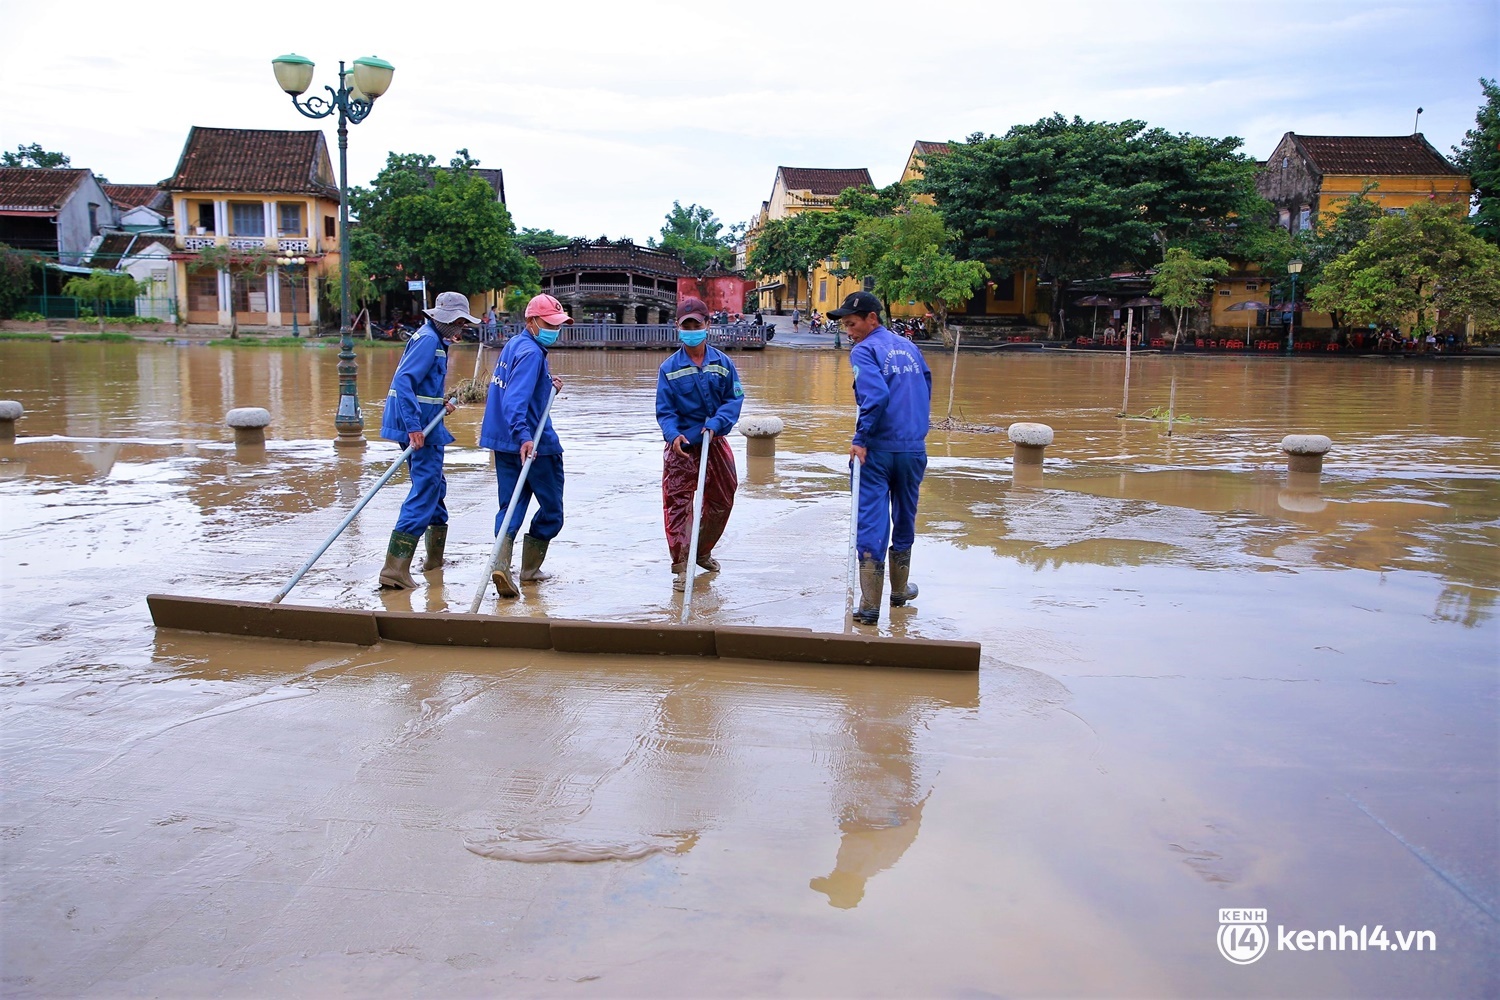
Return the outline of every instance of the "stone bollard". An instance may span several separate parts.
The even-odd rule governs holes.
[[[1045,448],[1053,442],[1054,432],[1050,426],[1038,423],[1018,422],[1010,425],[1008,429],[1008,437],[1015,446],[1014,461],[1015,466],[1029,465],[1034,466],[1042,466]]]
[[[1331,441],[1327,436],[1314,434],[1300,434],[1285,436],[1281,442],[1281,448],[1288,456],[1288,473],[1301,473],[1319,475],[1322,470],[1323,456],[1331,449]]]
[[[224,421],[235,430],[235,442],[237,446],[265,445],[265,428],[270,422],[270,415],[268,410],[258,407],[240,407],[229,410]]]
[[[747,456],[751,458],[774,458],[776,449],[775,439],[784,429],[783,420],[774,416],[754,416],[740,420],[738,430],[747,440]]]
[[[23,416],[24,411],[21,402],[10,400],[0,400],[0,441],[11,442],[15,440],[15,422]]]

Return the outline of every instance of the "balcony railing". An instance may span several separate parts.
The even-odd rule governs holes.
[[[665,304],[669,303],[675,306],[676,298],[676,288],[668,291],[645,285],[630,285],[615,283],[555,283],[545,290],[558,297],[608,298],[630,301],[644,301],[648,300]]]
[[[555,346],[569,348],[624,349],[674,349],[680,345],[675,324],[572,324],[564,327]],[[714,326],[709,329],[709,343],[722,350],[745,349],[753,350],[765,348],[768,327],[751,324],[738,324],[725,327]],[[505,324],[499,328],[505,340],[520,333],[525,329],[517,324]]]
[[[256,237],[222,237],[205,234],[182,237],[181,243],[183,250],[196,251],[222,245],[234,250],[247,251],[257,251],[264,250],[303,254],[316,252],[316,240],[304,237],[282,237],[278,238]],[[325,240],[324,251],[336,250],[337,240]]]

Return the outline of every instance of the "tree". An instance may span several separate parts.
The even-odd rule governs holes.
[[[572,238],[557,233],[549,229],[523,228],[514,238],[514,242],[517,248],[523,252],[533,254],[540,251],[559,249],[567,246],[572,242]]]
[[[487,180],[472,171],[478,162],[460,149],[446,168],[437,166],[434,156],[392,153],[369,189],[356,188],[350,192],[350,203],[358,218],[358,226],[350,231],[351,258],[364,264],[381,292],[404,290],[407,278],[426,278],[430,290],[452,290],[474,294],[539,277],[537,265],[516,246],[513,221]]]
[[[13,248],[0,242],[0,319],[9,318],[15,314],[28,296],[33,293],[40,259],[36,254]]]
[[[1331,209],[1319,212],[1310,231],[1298,233],[1289,243],[1304,265],[1300,280],[1308,295],[1324,281],[1327,266],[1350,251],[1370,234],[1374,225],[1384,214],[1381,204],[1368,196],[1378,185],[1369,182],[1357,193],[1334,202]],[[1289,281],[1284,261],[1278,261],[1279,266],[1271,273],[1277,275],[1277,286],[1283,298],[1289,297],[1289,289],[1285,287]],[[1341,329],[1346,325],[1346,318],[1342,311],[1334,311],[1332,315],[1334,327]]]
[[[716,260],[722,267],[733,267],[734,251],[729,239],[720,235],[723,225],[707,207],[694,204],[685,208],[675,199],[672,208],[665,216],[665,223],[659,232],[662,239],[648,238],[647,246],[675,252],[693,272],[702,273]]]
[[[71,165],[70,157],[64,153],[46,151],[37,142],[29,145],[20,145],[15,152],[0,153],[0,167],[64,168]]]
[[[1172,346],[1173,351],[1178,344],[1187,310],[1201,305],[1203,297],[1211,291],[1215,279],[1228,273],[1230,266],[1223,258],[1200,259],[1184,247],[1168,248],[1164,261],[1157,267],[1152,286],[1152,294],[1161,298],[1163,305],[1174,310],[1176,314],[1176,325]]]
[[[1345,312],[1355,323],[1401,323],[1414,320],[1413,331],[1422,333],[1437,326],[1444,314],[1454,319],[1473,317],[1479,330],[1488,334],[1500,329],[1500,249],[1477,236],[1458,207],[1419,202],[1404,215],[1384,217],[1375,222],[1368,236],[1324,269],[1323,280],[1309,296],[1315,309]]]
[[[1236,151],[1242,142],[1236,137],[1214,139],[1149,130],[1142,121],[1088,122],[1058,114],[1031,125],[1014,126],[1004,137],[974,135],[930,161],[918,189],[934,196],[962,257],[997,262],[1010,269],[1033,269],[1051,281],[1054,328],[1062,331],[1064,293],[1071,282],[1129,268],[1154,266],[1168,242],[1186,245],[1231,234],[1236,219],[1258,207],[1253,185],[1254,162]]]
[[[1473,188],[1473,202],[1477,212],[1471,221],[1477,233],[1493,244],[1500,244],[1500,87],[1495,80],[1482,78],[1479,82],[1485,98],[1476,115],[1475,128],[1468,130],[1461,144],[1453,148],[1456,164],[1469,174]]]
[[[349,278],[351,311],[364,310],[377,297],[376,283],[369,277],[367,265],[363,261],[355,260],[350,263]],[[339,315],[342,324],[342,269],[336,262],[326,265],[319,287],[319,296],[327,315]],[[351,324],[356,317],[351,317]]]
[[[230,339],[237,339],[238,333],[236,294],[237,285],[242,283],[247,276],[260,276],[266,274],[275,264],[275,254],[265,250],[240,250],[221,245],[202,248],[197,255],[199,264],[211,267],[220,272],[229,275],[231,290],[229,298],[230,312]]]
[[[132,301],[145,292],[130,273],[94,269],[86,276],[76,276],[69,279],[64,285],[62,290],[64,295],[93,302],[101,333],[104,328],[106,310],[103,303]]]
[[[795,283],[797,276],[806,274],[816,261],[828,259],[838,252],[840,241],[852,234],[862,220],[889,215],[910,202],[910,187],[898,182],[881,189],[865,186],[847,188],[837,197],[832,211],[809,211],[767,222],[758,235],[747,262],[750,270],[762,277],[785,274]]]
[[[898,214],[865,218],[838,244],[838,252],[849,261],[850,272],[874,279],[874,291],[885,301],[909,299],[921,300],[938,321],[938,330],[945,344],[952,343],[946,324],[950,309],[963,307],[988,276],[987,268],[978,261],[960,260],[945,248],[952,239],[939,213],[927,205],[914,203]]]

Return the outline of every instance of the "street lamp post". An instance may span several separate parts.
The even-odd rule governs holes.
[[[305,269],[306,257],[283,255],[275,259],[278,267],[287,271],[291,278],[293,330],[292,334],[294,338],[300,338],[300,333],[297,312],[296,292],[297,288],[297,274],[299,269]]]
[[[1287,325],[1287,352],[1290,356],[1294,351],[1294,340],[1297,299],[1296,293],[1297,279],[1303,267],[1303,262],[1297,257],[1288,262],[1287,269],[1292,281],[1290,318]]]
[[[339,400],[334,421],[338,435],[334,443],[337,447],[364,447],[363,422],[357,396],[357,367],[353,344],[350,315],[347,156],[347,123],[360,123],[372,110],[374,101],[386,92],[393,76],[394,66],[376,57],[364,57],[354,60],[352,70],[346,70],[343,60],[339,65],[338,88],[324,86],[329,97],[313,96],[298,100],[311,84],[314,70],[313,61],[297,54],[287,54],[271,61],[278,86],[289,95],[298,111],[309,118],[319,119],[337,115],[338,128],[340,213],[339,235],[341,302],[341,349],[339,355]]]

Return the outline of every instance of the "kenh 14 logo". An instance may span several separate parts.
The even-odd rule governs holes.
[[[1396,951],[1437,951],[1436,933],[1430,930],[1388,931],[1383,924],[1366,925],[1357,928],[1341,925],[1336,929],[1317,930],[1289,928],[1279,924],[1276,930],[1277,951],[1335,951],[1339,952]],[[1237,965],[1249,965],[1259,960],[1268,951],[1271,940],[1267,910],[1251,908],[1224,908],[1219,910],[1218,948],[1225,959]]]
[[[1266,909],[1219,909],[1218,947],[1224,958],[1237,965],[1248,965],[1260,959],[1268,951],[1269,938]]]

